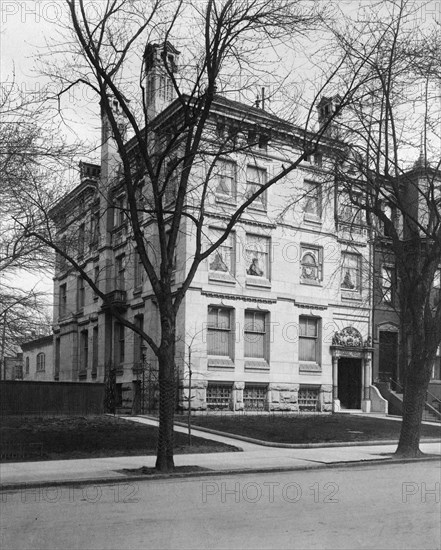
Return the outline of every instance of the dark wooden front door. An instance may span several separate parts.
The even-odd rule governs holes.
[[[347,358],[339,358],[338,369],[338,399],[339,397],[341,407],[345,409],[361,409],[361,397],[362,383],[361,376],[362,372],[361,359]]]
[[[390,380],[395,381],[397,380],[397,370],[398,348],[398,333],[390,331],[380,331],[379,336],[379,380],[389,382]]]

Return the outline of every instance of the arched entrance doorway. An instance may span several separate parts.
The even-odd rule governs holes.
[[[364,342],[359,330],[349,326],[334,334],[331,347],[333,368],[333,409],[335,413],[343,409],[360,409],[368,413],[371,409],[370,389],[372,374],[372,353],[373,349],[369,338]]]

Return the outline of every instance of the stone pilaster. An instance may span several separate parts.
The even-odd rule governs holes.
[[[245,386],[244,382],[234,382],[233,387],[233,410],[236,411],[243,411],[244,409],[243,392]]]

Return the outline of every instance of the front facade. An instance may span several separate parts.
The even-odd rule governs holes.
[[[315,155],[304,160],[296,170],[270,189],[248,208],[226,241],[199,268],[179,311],[176,363],[179,407],[201,410],[337,411],[341,409],[386,410],[386,404],[372,385],[372,281],[370,232],[362,216],[354,210],[330,176],[333,151],[339,144],[329,135]],[[130,321],[157,339],[160,330],[156,302],[131,239],[123,185],[114,182],[119,162],[104,114],[101,165],[81,164],[81,183],[54,209],[59,241],[112,303]],[[103,381],[111,370],[116,376],[117,405],[139,411],[141,394],[149,409],[157,404],[157,361],[137,335],[117,321],[86,282],[59,257],[55,274],[54,345],[54,376],[57,381]],[[302,131],[259,109],[220,97],[216,97],[209,121],[217,135],[234,131],[238,139],[250,145],[217,160],[212,179],[211,195],[207,206],[207,244],[213,241],[228,222],[237,202],[281,170],[284,160],[301,155]],[[174,285],[182,284],[195,241],[189,221],[182,228],[176,256]],[[162,113],[151,112],[160,122],[175,116],[176,105],[170,96],[168,103],[161,104]],[[154,236],[147,215],[141,223],[154,252]],[[325,105],[332,109],[332,100],[319,103],[319,122]],[[157,89],[153,82],[148,89],[153,101]]]

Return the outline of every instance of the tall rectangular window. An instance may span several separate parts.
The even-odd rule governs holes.
[[[385,216],[389,219],[391,223],[395,226],[396,223],[397,211],[396,207],[390,203],[386,202],[382,207],[383,212]],[[392,237],[393,232],[390,226],[384,223],[384,220],[380,220],[380,226],[382,230],[385,237]]]
[[[267,183],[267,170],[253,165],[248,165],[247,168],[246,194],[246,198],[248,198],[255,193],[264,185]],[[256,198],[251,207],[259,209],[266,209],[266,191]]]
[[[341,288],[345,290],[349,290],[358,291],[361,289],[361,257],[359,254],[344,252],[342,254],[342,269]]]
[[[141,336],[137,332],[133,332],[134,336],[134,349],[133,347],[134,364],[137,366],[141,366],[143,358],[143,340]],[[134,319],[135,325],[139,329],[143,330],[144,321],[144,317],[141,313],[141,315],[136,315]]]
[[[88,331],[84,330],[85,331],[81,331],[80,340],[80,347],[81,345],[80,354],[80,366],[81,370],[87,370],[88,366],[88,356],[89,352]]]
[[[99,213],[95,212],[94,212],[91,217],[90,228],[90,244],[91,248],[96,249],[98,245],[99,241]]]
[[[94,269],[94,280],[95,284],[98,288],[99,290],[99,279],[100,271],[99,266],[95,266]],[[94,290],[93,295],[93,299],[96,300],[98,299],[98,295]]]
[[[246,234],[246,257],[247,267],[246,269],[247,275],[269,279],[270,277],[269,269],[270,265],[270,238],[263,236]]]
[[[85,251],[85,224],[83,223],[79,226],[78,235],[78,252],[79,256],[83,256]]]
[[[123,364],[125,360],[125,326],[120,323],[115,323],[115,363],[118,365]]]
[[[220,198],[229,199],[231,200],[235,198],[236,192],[236,163],[229,160],[223,159],[216,162],[216,164],[213,169],[213,175],[215,182],[215,189],[216,195]]]
[[[139,289],[142,287],[144,278],[144,268],[141,259],[140,254],[136,251],[135,250],[134,257],[134,285],[135,289]]]
[[[124,196],[120,196],[116,198],[114,205],[114,226],[115,228],[120,226],[125,223],[126,219],[125,208],[125,200]]]
[[[258,311],[253,311],[249,310],[245,312],[244,337],[244,356],[247,357],[268,359],[267,346],[267,339],[266,335],[267,331],[267,313]]]
[[[360,194],[353,192],[351,197],[345,192],[339,193],[338,202],[338,217],[340,222],[350,225],[360,225],[364,224],[364,215],[363,211],[358,204],[362,204],[362,198]]]
[[[223,356],[232,358],[233,356],[232,318],[232,310],[228,308],[209,306],[208,311],[207,342],[207,351],[208,355]]]
[[[96,375],[98,367],[98,356],[99,334],[99,330],[98,326],[93,327],[92,338],[92,375]]]
[[[319,330],[319,319],[311,317],[301,316],[299,319],[299,360],[302,361],[315,362],[320,364],[320,353]]]
[[[55,364],[54,375],[54,379],[57,380],[59,379],[60,370],[61,356],[61,343],[60,338],[56,338],[55,345]]]
[[[233,275],[235,274],[235,235],[233,231],[227,238],[213,253],[210,257],[209,267],[210,271],[223,272]],[[210,239],[211,243],[215,243],[223,234],[223,231],[215,229],[210,229]]]
[[[171,159],[167,164],[167,168],[165,173],[164,182],[164,204],[168,205],[172,203],[176,200],[179,186],[179,179],[180,175],[179,170],[176,159]]]
[[[65,316],[67,312],[67,284],[65,283],[59,286],[59,316]]]
[[[84,307],[85,303],[85,285],[84,280],[82,277],[78,277],[77,280],[77,309],[81,311]]]
[[[125,290],[125,255],[121,255],[116,258],[115,271],[115,280],[116,290]]]
[[[311,181],[304,181],[304,212],[312,217],[321,218],[322,213],[321,196],[321,188],[319,183]]]
[[[392,303],[394,299],[395,277],[395,269],[391,266],[383,265],[381,272],[381,283],[382,297],[382,301],[386,303]]]
[[[36,361],[36,370],[40,372],[45,371],[45,354],[41,352],[37,354]]]

